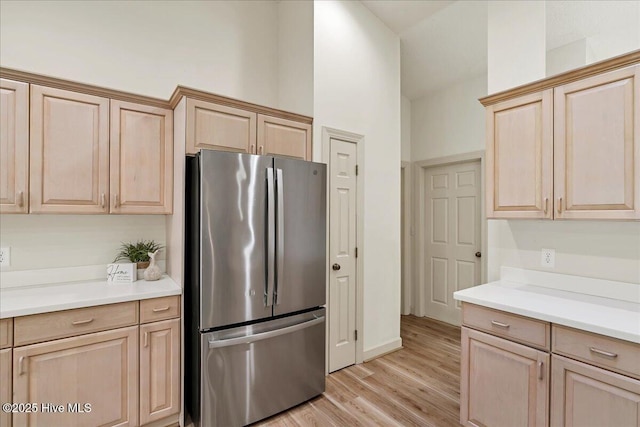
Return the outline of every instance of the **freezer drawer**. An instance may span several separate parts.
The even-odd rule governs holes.
[[[232,329],[202,334],[201,343],[202,359],[200,426],[240,426],[252,423],[292,407],[324,392],[325,386],[325,308],[311,312]]]

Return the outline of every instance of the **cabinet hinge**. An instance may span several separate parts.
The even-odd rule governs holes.
[[[354,340],[357,341],[358,339],[358,332],[356,329],[354,332]]]
[[[355,165],[355,175],[357,176],[359,171],[358,166],[359,165]]]
[[[358,249],[359,248],[355,247],[355,256],[357,259],[358,255]]]

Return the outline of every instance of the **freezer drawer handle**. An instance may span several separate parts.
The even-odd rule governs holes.
[[[307,328],[324,322],[326,317],[322,316],[317,318],[287,327],[253,335],[228,339],[227,340],[209,341],[208,345],[210,349],[226,347],[241,344],[246,344],[283,335]]]

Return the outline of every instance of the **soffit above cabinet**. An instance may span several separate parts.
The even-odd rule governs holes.
[[[592,64],[553,76],[490,95],[479,99],[484,106],[492,105],[513,98],[566,84],[571,82],[618,69],[638,63],[640,63],[640,49],[632,52],[609,59]]]

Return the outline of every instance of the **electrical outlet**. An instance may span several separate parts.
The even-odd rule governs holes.
[[[555,249],[548,249],[542,248],[541,257],[541,265],[542,267],[553,268],[555,267]]]
[[[0,248],[0,267],[9,267],[10,265],[10,247],[3,247],[5,248]]]

